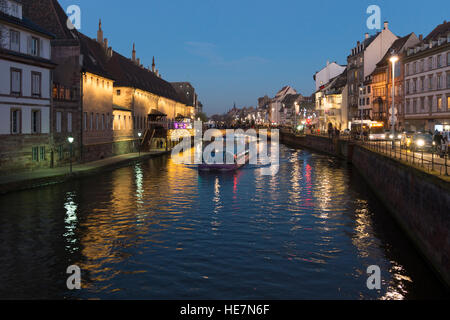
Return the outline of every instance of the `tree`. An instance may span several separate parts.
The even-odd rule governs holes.
[[[205,122],[209,121],[208,120],[208,118],[206,114],[202,112],[198,112],[200,113],[197,113],[195,118],[196,120],[200,119],[200,121]]]

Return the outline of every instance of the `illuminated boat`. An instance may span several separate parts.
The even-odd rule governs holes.
[[[210,159],[204,163],[198,166],[198,171],[231,171],[236,170],[242,167],[248,163],[249,157],[249,151],[247,150],[239,154],[228,152],[222,152],[222,160],[219,155],[214,152],[210,155],[216,159],[216,164]],[[234,159],[233,163],[227,163],[227,159]],[[222,162],[218,164],[217,162]]]

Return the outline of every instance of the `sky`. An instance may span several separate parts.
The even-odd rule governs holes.
[[[157,67],[165,80],[172,82],[188,81],[195,87],[207,115],[224,113],[233,107],[234,102],[239,107],[257,105],[257,98],[266,95],[273,97],[284,85],[290,85],[303,95],[311,95],[315,89],[313,75],[324,67],[329,59],[345,66],[347,57],[358,40],[362,41],[366,32],[374,34],[377,30],[369,30],[366,22],[370,15],[365,12],[370,5],[378,5],[381,10],[381,22],[389,21],[389,27],[398,37],[413,33],[426,35],[445,20],[450,21],[450,0],[436,0],[420,1],[416,0],[374,1],[355,0],[349,1],[318,0],[314,1],[286,0],[230,0],[224,1],[212,0],[58,0],[65,10],[71,5],[78,5],[81,10],[81,32],[91,37],[96,37],[99,19],[102,19],[102,28],[105,36],[114,50],[131,58],[132,44],[136,43],[137,56],[145,66],[150,66],[155,55]]]

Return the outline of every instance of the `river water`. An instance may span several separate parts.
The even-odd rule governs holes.
[[[443,286],[411,245],[356,171],[343,162],[327,156],[281,146],[279,173],[272,176],[261,175],[261,167],[250,165],[234,173],[199,173],[195,168],[174,163],[168,155],[71,182],[0,196],[0,298],[107,299],[408,299],[448,297]],[[82,269],[82,290],[69,291],[66,286],[66,268],[75,264]],[[367,288],[367,267],[377,265],[381,268],[382,289],[373,291]]]

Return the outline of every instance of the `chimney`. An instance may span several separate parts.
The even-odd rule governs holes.
[[[103,44],[105,49],[108,49],[108,40],[106,37],[104,40],[104,44]]]
[[[388,30],[389,25],[388,21],[385,21],[384,24],[384,29],[387,30]]]
[[[421,33],[419,36],[419,40],[422,41],[423,41],[423,36]]]
[[[112,47],[108,47],[107,50],[107,57],[110,58],[114,55],[113,54]]]
[[[365,33],[365,39],[369,39],[369,33]]]
[[[153,57],[152,68],[152,72],[155,73],[155,66],[156,68],[155,61],[155,57]]]
[[[135,43],[133,43],[132,57],[132,61],[135,62],[136,62],[136,56]]]
[[[102,26],[101,19],[99,21],[99,28],[97,34],[97,42],[103,45],[103,32],[101,26]]]
[[[140,58],[137,58],[136,62],[138,66],[141,66],[140,62]]]
[[[160,71],[156,70],[156,73],[155,73],[158,78],[159,76],[159,72]]]

